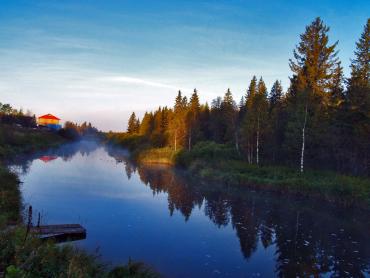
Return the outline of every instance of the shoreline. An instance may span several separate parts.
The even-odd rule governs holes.
[[[216,155],[211,159],[202,153],[198,156],[196,147],[191,151],[175,151],[168,148],[136,148],[130,150],[130,155],[134,161],[141,164],[148,165],[162,165],[186,171],[186,174],[201,180],[199,182],[222,183],[228,186],[234,186],[247,187],[253,189],[271,191],[280,194],[289,194],[306,198],[318,199],[346,207],[352,207],[370,210],[370,179],[363,177],[358,177],[350,176],[328,171],[314,170],[308,170],[302,174],[295,169],[283,166],[260,166],[249,164],[243,160],[225,159]],[[126,146],[118,145],[118,147],[124,148]]]

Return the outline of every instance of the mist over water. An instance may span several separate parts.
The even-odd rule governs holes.
[[[63,146],[14,161],[11,168],[19,173],[24,204],[33,206],[35,213],[41,212],[43,224],[58,224],[81,223],[87,230],[87,238],[74,244],[93,252],[98,248],[103,260],[113,264],[126,263],[129,257],[146,262],[168,277],[267,277],[275,276],[290,277],[315,275],[333,277],[370,277],[370,218],[367,212],[341,208],[316,200],[305,200],[246,188],[230,187],[220,184],[201,184],[168,167],[136,165],[130,162],[126,151],[100,145],[92,141],[84,141]]]

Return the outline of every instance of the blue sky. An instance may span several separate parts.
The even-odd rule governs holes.
[[[253,75],[262,76],[269,88],[277,78],[287,88],[290,74],[288,60],[304,29],[315,17],[320,16],[330,28],[331,43],[339,39],[339,55],[348,76],[348,68],[354,49],[370,11],[370,1],[254,1],[232,0],[225,1],[179,0],[75,1],[6,1],[0,0],[0,102],[10,103],[14,106],[32,110],[36,114],[52,113],[66,120],[81,122],[87,120],[104,130],[121,130],[125,128],[128,115],[132,110],[142,115],[144,110],[151,110],[161,105],[172,105],[178,89],[189,95],[193,88],[197,87],[202,101],[210,101],[230,87],[237,101],[245,92]]]

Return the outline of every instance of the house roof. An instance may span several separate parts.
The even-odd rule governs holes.
[[[37,118],[42,119],[48,119],[57,120],[61,120],[55,116],[51,114],[45,114],[47,115],[43,115]]]

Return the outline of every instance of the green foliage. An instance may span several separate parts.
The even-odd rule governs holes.
[[[36,150],[50,147],[58,145],[66,141],[57,134],[53,132],[42,130],[32,129],[0,124],[0,159],[14,155],[21,152],[31,152]]]
[[[93,277],[159,277],[159,275],[142,263],[129,261],[127,265],[118,267],[110,271],[107,268],[107,266],[101,263],[97,254],[89,254],[71,245],[65,245],[59,246],[51,242],[45,242],[38,239],[30,234],[25,241],[26,228],[21,226],[5,231],[0,231],[0,272],[6,270],[6,277],[66,277],[86,278]]]
[[[130,117],[128,121],[127,132],[127,133],[131,134],[135,134],[139,132],[140,128],[140,123],[138,118],[137,120],[135,113],[133,112]]]
[[[370,17],[365,24],[364,30],[359,40],[356,44],[355,58],[351,64],[351,78],[347,81],[349,81],[349,87],[350,91],[353,87],[365,88],[370,86]]]
[[[27,111],[27,112],[28,113],[24,114],[22,109],[17,110],[13,108],[10,104],[4,104],[0,103],[0,123],[10,125],[15,125],[23,127],[32,128],[36,127],[36,120],[35,115],[32,115],[31,111]]]
[[[97,256],[90,255],[69,245],[58,246],[51,242],[43,242],[29,234],[25,241],[26,227],[19,226],[15,228],[6,230],[0,232],[0,245],[1,249],[0,254],[0,271],[6,269],[6,277],[101,277],[105,274],[104,265],[99,262]]]
[[[6,278],[14,278],[25,277],[26,275],[26,273],[20,269],[14,266],[15,265],[10,265],[10,266],[6,268]]]
[[[107,278],[119,278],[126,277],[145,278],[156,278],[160,277],[158,273],[155,272],[150,268],[143,263],[139,262],[132,262],[131,259],[130,259],[127,265],[114,268],[115,269],[111,270],[107,276]]]
[[[20,201],[20,197],[19,182],[18,177],[14,174],[10,172],[4,167],[0,164],[0,228],[6,224],[10,222],[17,222],[19,219],[19,212],[21,208]]]
[[[87,137],[91,136],[96,137],[98,137],[99,133],[98,129],[94,127],[93,127],[91,123],[83,122],[80,126],[79,124],[68,121],[67,121],[62,129],[59,130],[58,134],[64,138],[65,138],[69,140],[77,140],[85,136]]]
[[[149,141],[147,137],[143,135],[134,134],[120,133],[112,133],[107,135],[107,141],[116,145],[118,145],[128,149],[128,150],[133,151],[137,149],[142,148],[140,149],[146,148],[150,145]]]

